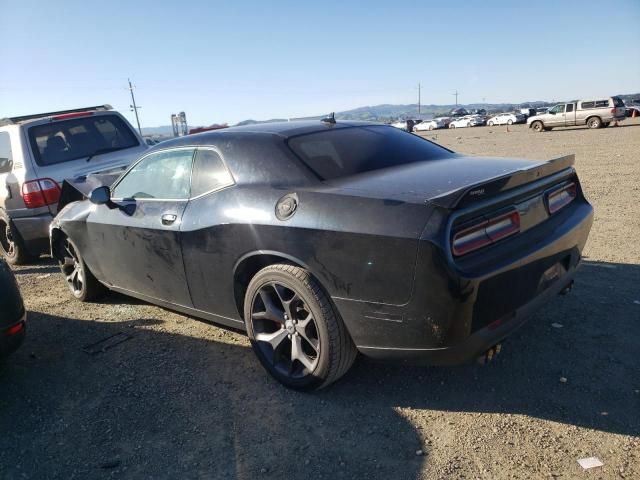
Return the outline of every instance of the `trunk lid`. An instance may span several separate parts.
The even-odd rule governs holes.
[[[417,203],[428,202],[449,209],[458,208],[472,202],[485,199],[511,189],[553,174],[571,167],[574,162],[574,155],[561,157],[547,161],[486,157],[458,156],[410,164],[398,167],[374,171],[346,178],[326,182],[326,186],[337,193]]]

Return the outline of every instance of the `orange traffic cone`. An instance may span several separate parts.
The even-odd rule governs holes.
[[[633,109],[632,114],[632,118],[634,118],[638,116],[638,111],[635,109]]]

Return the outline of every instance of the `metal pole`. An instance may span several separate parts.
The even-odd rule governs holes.
[[[133,89],[130,79],[128,79],[129,89],[131,94],[132,102],[132,107],[134,111],[139,132],[139,133],[142,137],[142,134],[139,119],[137,109],[138,111],[138,107],[136,105]]]
[[[421,85],[422,84],[418,83],[418,113],[421,114]]]

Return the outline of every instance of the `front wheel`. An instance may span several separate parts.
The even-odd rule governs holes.
[[[490,127],[494,126],[494,123],[493,122],[488,122],[488,126],[492,126]]]
[[[57,260],[68,287],[75,298],[83,302],[88,302],[102,295],[107,289],[99,282],[88,268],[75,244],[65,237],[58,240],[54,254]]]
[[[449,128],[454,129],[457,127],[453,124],[451,124],[450,123]]]
[[[287,387],[307,391],[325,387],[343,376],[354,362],[357,352],[342,320],[329,299],[317,282],[306,270],[296,266],[285,264],[276,264],[264,268],[255,275],[247,288],[244,311],[245,323],[254,352],[263,366],[274,378]]]
[[[601,127],[602,123],[601,119],[598,117],[592,117],[587,120],[587,124],[588,128],[592,129],[596,129]]]
[[[507,122],[508,125],[513,125],[513,120],[509,119]]]
[[[540,132],[544,131],[544,127],[542,122],[538,121],[536,121],[532,123],[531,127],[534,131],[539,133]]]

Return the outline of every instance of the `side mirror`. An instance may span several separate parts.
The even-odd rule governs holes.
[[[8,158],[1,157],[0,160],[0,173],[7,173],[11,172],[13,164],[13,162]]]
[[[111,194],[109,186],[100,186],[91,191],[88,198],[91,203],[98,205],[111,204]]]

